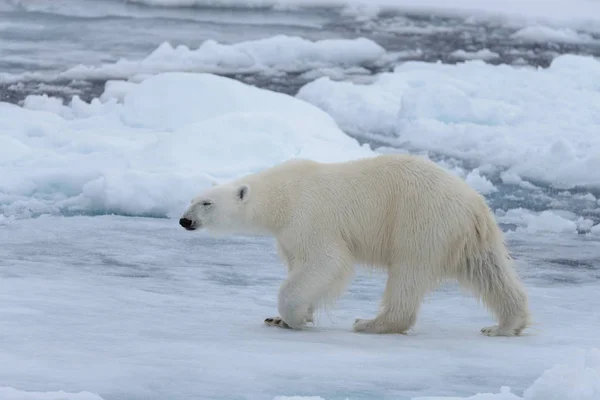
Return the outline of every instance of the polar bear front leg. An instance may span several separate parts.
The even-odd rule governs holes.
[[[264,320],[265,324],[269,326],[274,326],[289,329],[289,325],[282,320],[281,317],[269,317]]]
[[[325,303],[335,299],[343,292],[353,274],[353,263],[349,252],[342,246],[331,246],[321,251],[313,249],[311,258],[307,263],[294,265],[290,270],[288,277],[281,285],[278,295],[278,309],[282,321],[276,326],[286,325],[292,329],[300,329],[307,323],[313,321],[313,314],[314,310]],[[274,317],[273,322],[277,321]]]
[[[285,324],[288,328],[295,329],[301,329],[307,323],[312,320],[312,304],[318,299],[311,289],[312,284],[310,275],[298,272],[293,274],[285,281],[281,285],[278,295],[278,310],[282,320],[280,324]]]
[[[288,269],[289,274],[292,270],[293,266],[290,259],[289,254],[281,244],[278,240],[277,243],[277,251],[282,260]],[[283,319],[279,316],[274,317],[269,317],[264,320],[264,323],[269,326],[274,326],[283,328],[290,329],[289,325],[283,321]],[[307,316],[306,321],[308,323],[314,322],[313,319],[314,308],[311,304],[308,311],[309,316]]]
[[[283,328],[290,329],[289,325],[283,321],[282,317],[276,316],[278,317],[271,317],[264,319],[264,323],[269,326],[274,326]],[[309,313],[310,315],[306,320],[307,323],[313,323],[313,317],[314,309],[311,305],[311,307],[309,307]]]

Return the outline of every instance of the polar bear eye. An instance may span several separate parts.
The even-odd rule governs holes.
[[[210,201],[203,201],[202,204],[204,206],[208,206],[212,205],[212,202]]]
[[[247,200],[249,189],[248,185],[241,185],[237,190],[237,196],[238,200],[245,201]]]

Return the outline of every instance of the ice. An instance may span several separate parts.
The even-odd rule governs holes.
[[[503,387],[499,394],[483,393],[468,397],[425,397],[413,398],[413,400],[595,400],[600,398],[600,349],[592,349],[583,356],[566,364],[558,364],[546,371],[529,387],[524,392],[523,397],[518,396],[511,392],[510,387]]]
[[[522,209],[512,209],[505,212],[501,212],[498,216],[498,221],[505,223],[509,223],[517,225],[517,231],[522,231],[531,234],[546,232],[555,233],[576,233],[578,226],[576,222],[557,214],[554,210],[546,210],[539,213]]]
[[[478,51],[473,52],[469,52],[464,50],[457,50],[451,53],[450,56],[456,59],[465,60],[472,60],[479,59],[488,61],[496,59],[501,56],[497,53],[493,52],[488,49],[483,49]]]
[[[87,392],[69,393],[63,391],[49,392],[38,392],[22,391],[8,387],[0,387],[0,398],[3,400],[103,400],[101,397],[95,394]]]
[[[97,100],[86,103],[75,97],[68,105],[48,96],[29,96],[22,107],[0,102],[0,118],[3,122],[3,130],[0,136],[0,166],[3,172],[0,182],[0,213],[6,216],[27,217],[45,213],[62,214],[117,214],[164,216],[179,212],[195,192],[210,184],[211,179],[226,180],[262,169],[292,158],[309,158],[324,161],[338,161],[372,155],[372,151],[341,131],[331,117],[314,106],[290,96],[261,89],[227,78],[206,74],[173,73],[155,75],[138,84],[109,85],[104,102]]]
[[[511,392],[510,387],[503,386],[498,394],[482,393],[467,397],[413,397],[412,400],[595,400],[600,398],[600,349],[592,349],[580,360],[576,360],[568,364],[558,364],[543,373],[530,387],[525,390],[523,398]],[[49,392],[33,392],[21,391],[8,387],[0,387],[0,397],[4,400],[104,400],[99,396],[90,392],[68,393],[63,391]],[[272,400],[326,400],[328,399],[318,396],[275,396]]]
[[[167,7],[211,6],[216,7],[272,7],[283,9],[312,6],[340,6],[354,11],[363,9],[367,16],[375,15],[377,10],[392,9],[396,10],[428,13],[440,15],[457,15],[483,17],[498,17],[509,18],[514,21],[527,22],[546,22],[550,24],[600,29],[600,5],[597,1],[578,0],[574,1],[564,0],[488,0],[484,1],[476,0],[217,0],[130,0],[130,1],[147,5]]]
[[[550,392],[564,396],[559,400],[589,400],[582,394],[593,393],[598,366],[597,353],[588,351],[598,347],[599,310],[598,238],[567,234],[537,234],[533,246],[528,232],[513,232],[507,239],[530,294],[534,326],[519,338],[488,338],[478,332],[493,320],[478,302],[452,285],[442,287],[425,300],[416,327],[407,335],[362,335],[351,332],[353,319],[376,314],[386,275],[360,270],[347,293],[333,309],[318,314],[317,323],[301,333],[264,326],[263,318],[276,315],[277,289],[288,272],[279,260],[272,239],[245,237],[212,238],[204,233],[186,233],[174,220],[111,216],[44,217],[14,220],[0,228],[0,312],[2,321],[0,377],[2,386],[37,392],[95,393],[105,400],[273,399],[277,396],[318,396],[326,400],[410,399],[423,397],[460,398],[499,392],[506,385],[512,393],[527,400],[549,400],[542,397]]]
[[[592,400],[600,398],[600,349],[594,349],[587,354],[585,359],[573,365],[558,365],[547,371],[530,387],[524,392],[524,400],[567,400],[571,399],[582,400]]]
[[[600,61],[590,57],[563,55],[555,59],[548,69],[539,69],[487,64],[481,61],[469,61],[455,65],[418,62],[407,62],[397,67],[394,72],[381,74],[373,83],[361,84],[333,81],[325,76],[307,84],[298,91],[297,97],[312,103],[332,115],[342,129],[357,137],[375,138],[389,145],[415,150],[427,150],[469,161],[477,165],[492,164],[503,169],[505,179],[536,181],[559,188],[570,188],[578,186],[600,189],[600,137],[597,133],[600,122],[600,109],[594,105],[600,104]]]
[[[466,176],[465,180],[470,186],[474,188],[482,194],[488,194],[497,191],[497,189],[486,177],[482,176],[478,169],[475,169]]]
[[[553,209],[536,212],[521,208],[516,209],[502,210],[496,210],[498,221],[502,223],[516,225],[516,232],[524,232],[532,234],[545,233],[593,233],[594,223],[591,219],[585,218],[569,211],[558,209]]]
[[[565,28],[559,29],[542,26],[530,26],[519,30],[513,34],[513,37],[527,41],[536,42],[547,42],[566,43],[573,44],[593,42],[594,41],[593,37],[588,34],[583,33],[579,33],[571,29]]]
[[[524,181],[523,179],[514,173],[506,171],[503,171],[500,176],[502,182],[506,184],[515,185],[530,189],[536,189],[537,187],[529,182]]]
[[[278,35],[273,37],[230,44],[224,44],[211,40],[206,40],[195,50],[183,45],[174,47],[166,41],[143,60],[130,60],[122,59],[116,62],[99,66],[79,65],[59,74],[58,78],[69,79],[106,79],[129,78],[163,72],[180,71],[206,72],[223,74],[248,73],[274,74],[284,72],[300,73],[321,68],[331,68],[346,69],[356,67],[367,67],[376,65],[386,53],[383,47],[368,39],[363,38],[349,39],[326,39],[314,41],[292,36]]]

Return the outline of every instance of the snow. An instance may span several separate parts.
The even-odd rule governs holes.
[[[466,160],[478,164],[492,164],[503,170],[505,179],[538,181],[559,188],[570,188],[578,186],[600,189],[600,137],[597,133],[600,122],[600,109],[594,105],[600,104],[600,61],[590,57],[563,55],[556,58],[546,70],[503,65],[495,66],[479,61],[469,61],[455,65],[437,63],[407,62],[395,68],[394,72],[381,74],[372,83],[360,84],[333,81],[325,76],[303,86],[297,94],[298,98],[310,102],[332,115],[342,129],[357,137],[377,139],[389,145],[417,151],[426,150]]]
[[[514,33],[513,37],[527,41],[536,42],[550,42],[574,44],[586,43],[595,41],[591,35],[584,33],[580,33],[568,28],[557,29],[543,26],[528,26],[530,27],[523,28]]]
[[[474,188],[482,194],[489,194],[493,192],[497,191],[497,189],[486,177],[482,176],[478,169],[475,169],[469,173],[465,178],[465,180],[470,186]]]
[[[275,74],[280,73],[300,73],[321,68],[335,68],[343,70],[355,67],[367,67],[377,65],[387,53],[383,48],[371,40],[363,38],[349,39],[326,39],[313,41],[297,37],[281,35],[266,38],[246,41],[233,44],[224,44],[211,40],[206,40],[195,50],[183,45],[173,46],[167,42],[163,43],[143,60],[132,60],[122,59],[114,63],[109,63],[98,66],[79,65],[59,74],[57,78],[68,79],[122,79],[174,71],[203,72],[224,74],[249,73]]]
[[[551,209],[537,212],[522,208],[503,210],[500,209],[496,210],[496,218],[501,223],[514,225],[516,229],[507,231],[509,234],[516,231],[521,233],[536,234],[557,233],[564,234],[589,233],[594,234],[594,222],[590,219],[580,216],[570,211],[558,209]]]
[[[551,210],[547,210],[537,213],[528,210],[520,209],[512,209],[505,212],[501,211],[498,212],[498,221],[504,223],[509,223],[517,225],[517,231],[533,234],[544,232],[559,233],[574,233],[578,230],[576,222],[563,217],[557,214]]]
[[[181,72],[160,74],[149,78],[139,84],[109,85],[103,103],[97,99],[88,104],[75,97],[67,106],[57,99],[41,96],[29,96],[22,107],[0,102],[0,118],[3,122],[3,130],[0,136],[0,167],[4,173],[0,184],[0,214],[22,218],[46,213],[61,214],[86,214],[109,213],[162,216],[178,213],[197,191],[210,184],[211,179],[228,180],[297,157],[328,161],[337,161],[372,155],[371,150],[350,138],[339,129],[332,118],[314,106],[290,96],[261,89],[227,78],[206,74],[194,74]]]
[[[503,171],[500,176],[501,179],[503,183],[508,184],[515,185],[530,189],[536,189],[536,186],[530,183],[525,181],[520,177],[514,173],[506,171]]]
[[[529,387],[525,391],[522,397],[513,394],[509,387],[503,387],[499,394],[483,393],[468,397],[425,397],[413,398],[413,400],[595,400],[600,398],[600,349],[595,348],[586,353],[583,357],[579,357],[569,363],[556,365],[546,371]]]
[[[0,398],[3,400],[104,400],[99,396],[90,392],[68,393],[63,391],[47,392],[40,392],[22,391],[8,387],[0,387]]]
[[[589,27],[600,29],[600,5],[597,1],[581,0],[570,1],[566,0],[488,0],[484,1],[476,0],[128,0],[137,3],[154,6],[171,7],[208,6],[217,7],[272,7],[283,9],[312,6],[340,6],[354,10],[359,10],[363,9],[367,16],[373,16],[377,10],[391,9],[403,11],[422,12],[440,15],[456,15],[482,17],[508,18],[514,21],[525,22],[545,22],[549,24]]]
[[[449,55],[453,58],[463,60],[472,60],[479,59],[488,61],[496,59],[501,56],[497,53],[493,52],[488,49],[484,49],[473,52],[462,50],[456,50]]]
[[[53,392],[64,390],[66,400],[100,400],[93,395],[78,392],[95,393],[103,399],[186,400],[197,397],[220,399],[241,398],[270,400],[279,396],[319,396],[324,399],[420,398],[430,396],[468,398],[479,393],[497,393],[502,386],[510,386],[511,392],[528,400],[544,400],[545,393],[556,393],[559,400],[588,400],[598,384],[597,337],[599,303],[597,269],[584,267],[598,258],[596,241],[584,252],[581,247],[586,238],[572,235],[537,235],[533,248],[527,233],[514,232],[508,239],[530,293],[535,325],[520,338],[490,338],[479,334],[479,329],[493,322],[483,306],[451,284],[435,292],[425,301],[415,329],[407,335],[361,335],[350,332],[354,318],[371,316],[376,312],[386,276],[361,270],[348,291],[334,309],[318,314],[317,324],[300,333],[263,326],[263,319],[276,314],[276,292],[287,272],[278,259],[272,239],[242,237],[212,238],[203,233],[187,233],[173,220],[110,216],[84,217],[44,217],[12,221],[0,230],[0,311],[3,327],[0,373],[4,394],[10,387],[28,394],[27,400],[58,400]],[[554,260],[573,259],[570,270],[557,269]]]
[[[197,398],[271,400],[368,400],[383,398],[422,400],[596,400],[600,398],[600,352],[598,345],[600,214],[600,60],[569,55],[557,57],[548,70],[482,63],[499,59],[490,49],[447,51],[459,65],[409,62],[373,78],[370,71],[410,56],[428,54],[428,48],[390,52],[370,39],[322,38],[356,35],[348,19],[385,41],[388,34],[442,34],[473,26],[482,17],[509,24],[512,41],[597,44],[600,31],[600,2],[581,0],[131,0],[103,2],[22,0],[0,5],[7,13],[0,29],[16,40],[7,40],[7,67],[27,70],[0,72],[0,82],[20,81],[8,90],[32,91],[27,78],[52,79],[53,83],[34,83],[36,92],[80,93],[75,81],[64,87],[59,79],[108,79],[103,94],[89,104],[76,97],[68,102],[46,96],[28,96],[21,106],[0,102],[0,310],[0,400],[187,400]],[[431,158],[486,196],[504,230],[530,294],[535,324],[520,338],[486,338],[478,333],[493,320],[481,305],[450,283],[427,298],[415,328],[407,335],[359,335],[351,332],[352,321],[376,314],[386,275],[362,271],[335,308],[319,314],[316,326],[299,333],[264,327],[263,318],[276,315],[276,291],[287,272],[278,259],[272,239],[239,237],[213,238],[183,231],[175,220],[194,194],[214,180],[223,181],[296,157],[339,161],[388,152],[413,152]],[[258,81],[297,77],[310,82],[295,98],[206,73],[255,75]],[[470,17],[439,26],[415,25],[401,17],[376,19],[385,8]],[[308,5],[341,5],[340,14],[318,11],[289,13],[285,10]],[[80,42],[71,40],[101,20],[103,28]],[[42,29],[55,38],[45,45],[31,40]],[[261,5],[279,9],[263,15],[246,7]],[[145,7],[203,6],[195,11]],[[350,137],[377,143],[375,152]]]
[[[589,350],[584,356],[565,364],[559,364],[546,371],[529,387],[525,391],[522,397],[516,395],[511,392],[509,387],[503,387],[499,394],[484,393],[464,398],[460,397],[419,397],[412,400],[594,400],[600,398],[600,349]]]

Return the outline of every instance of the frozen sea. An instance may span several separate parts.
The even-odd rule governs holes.
[[[339,400],[600,400],[600,57],[600,2],[589,0],[566,1],[303,0],[0,0],[0,400],[189,400],[194,399]],[[493,321],[476,301],[450,283],[428,297],[415,327],[406,335],[359,335],[350,331],[353,320],[375,315],[386,276],[362,269],[336,308],[320,313],[316,324],[301,332],[269,328],[262,321],[276,315],[276,292],[286,272],[269,237],[216,237],[183,231],[176,222],[193,195],[214,180],[223,181],[297,157],[338,162],[385,152],[409,152],[433,159],[485,195],[503,229],[529,292],[535,323],[521,338],[488,338],[478,332]]]

